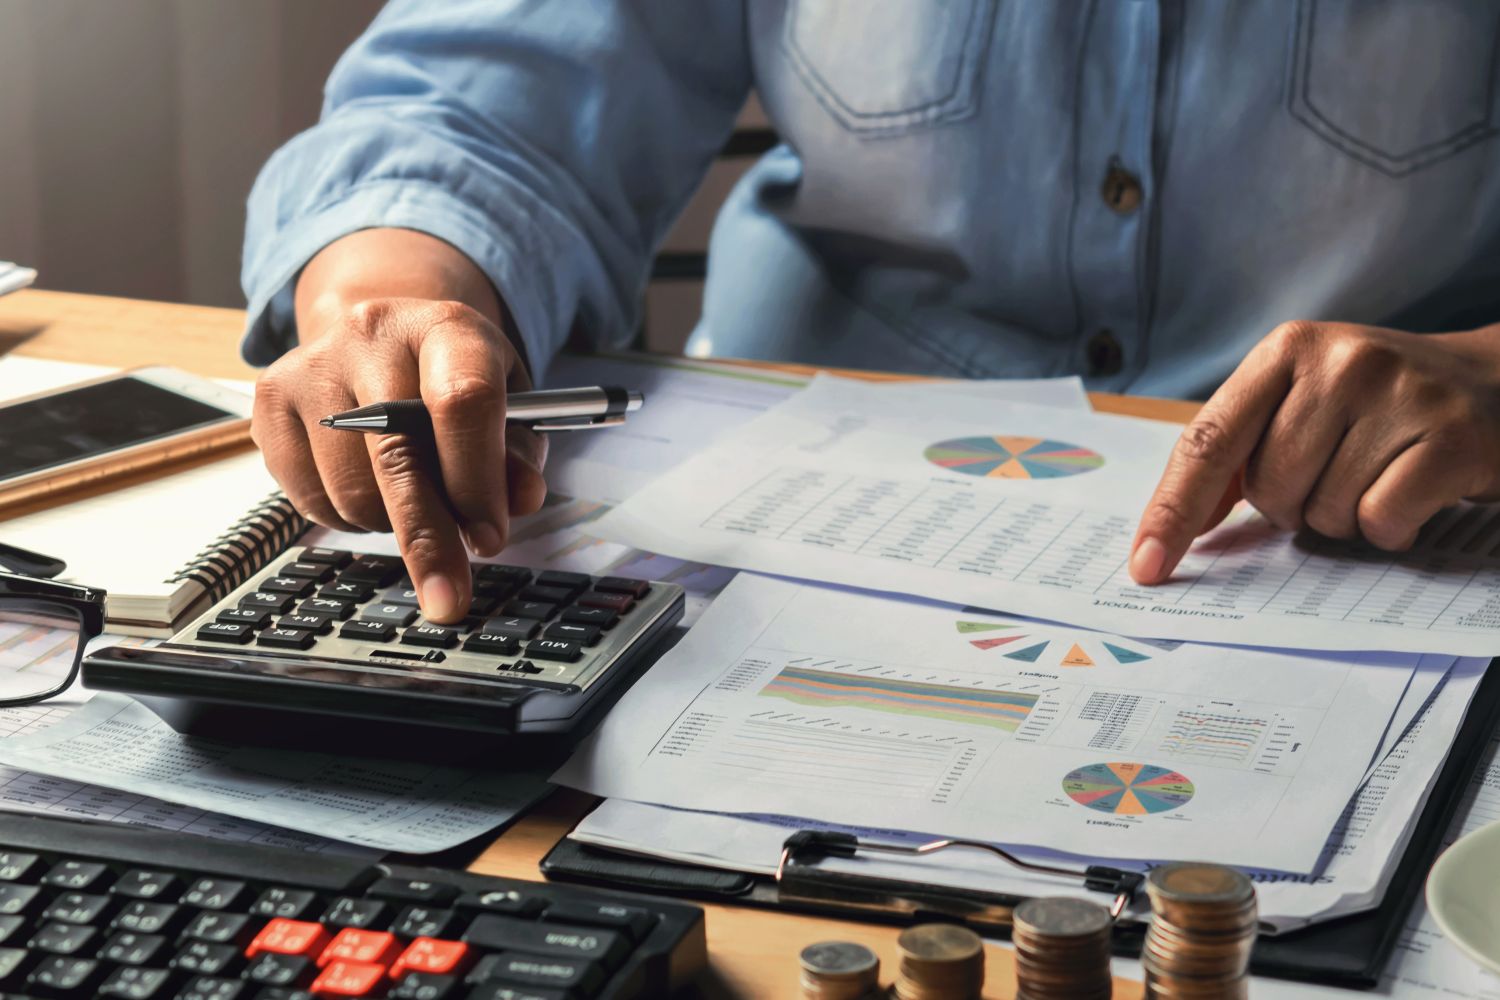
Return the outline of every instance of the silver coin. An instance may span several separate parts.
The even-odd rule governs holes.
[[[1108,930],[1112,922],[1109,912],[1104,906],[1088,900],[1066,897],[1030,898],[1015,909],[1013,917],[1017,929],[1024,935],[1041,935],[1061,938],[1086,937],[1100,934]]]
[[[849,975],[863,972],[878,967],[878,958],[872,950],[861,944],[841,941],[827,941],[809,945],[800,952],[800,960],[803,968],[809,972],[824,975]]]

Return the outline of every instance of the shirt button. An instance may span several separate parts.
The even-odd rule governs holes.
[[[1112,160],[1101,187],[1101,195],[1111,210],[1122,216],[1132,214],[1139,206],[1143,198],[1143,192],[1139,179],[1116,160]]]
[[[1124,352],[1122,347],[1109,329],[1100,331],[1090,338],[1086,346],[1086,353],[1088,365],[1088,374],[1093,377],[1110,376],[1116,375],[1122,370],[1124,362]]]

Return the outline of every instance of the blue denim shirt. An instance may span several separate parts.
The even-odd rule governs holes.
[[[1496,58],[1500,4],[1462,0],[1078,0],[393,0],[330,77],[322,122],[274,155],[251,194],[243,276],[252,318],[244,353],[265,364],[294,343],[290,283],[320,247],[356,229],[391,225],[423,230],[454,244],[485,269],[509,304],[537,369],[576,327],[600,344],[621,343],[632,332],[652,253],[726,138],[752,86],[783,140],[734,189],[713,233],[704,315],[690,345],[697,352],[980,377],[1085,374],[1092,389],[1205,396],[1276,323],[1292,318],[1335,319],[1433,331],[1497,320]]]

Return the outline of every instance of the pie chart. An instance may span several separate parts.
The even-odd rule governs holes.
[[[1087,448],[1061,441],[1035,437],[997,435],[988,437],[968,437],[945,440],[932,445],[924,451],[924,457],[938,467],[977,477],[1016,479],[1052,479],[1072,476],[1097,469],[1106,463],[1103,456]]]
[[[1112,762],[1093,764],[1078,768],[1067,774],[1062,783],[1063,791],[1076,802],[1097,811],[1120,815],[1145,815],[1166,812],[1184,805],[1193,798],[1195,788],[1190,779],[1180,773],[1156,766],[1137,763]]]

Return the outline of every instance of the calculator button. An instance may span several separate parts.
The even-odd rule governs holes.
[[[542,634],[545,638],[562,640],[575,642],[581,646],[591,646],[598,642],[601,632],[597,626],[560,622],[551,623]]]
[[[392,604],[372,604],[361,610],[361,619],[368,621],[383,622],[398,627],[404,627],[412,623],[419,616],[416,607]]]
[[[373,593],[373,587],[368,584],[351,580],[345,580],[339,579],[324,585],[318,592],[318,596],[348,601],[361,602],[369,599]]]
[[[334,619],[343,620],[350,617],[356,605],[354,601],[323,597],[311,597],[302,601],[298,608],[298,613],[307,613],[327,616]]]
[[[398,584],[383,591],[377,599],[380,603],[390,605],[401,605],[415,607],[419,606],[419,598],[415,588]]]
[[[215,621],[201,626],[195,635],[196,640],[242,645],[248,643],[254,638],[255,630],[251,625],[232,622]]]
[[[531,585],[522,589],[518,596],[521,600],[559,605],[567,603],[577,591],[571,588]]]
[[[590,585],[591,579],[587,574],[554,570],[549,570],[538,574],[535,582],[540,585],[564,588],[575,592],[587,589]]]
[[[63,955],[72,955],[80,953],[89,947],[99,932],[92,927],[57,923],[44,924],[33,936],[28,943],[30,947],[46,952]]]
[[[363,556],[356,559],[339,574],[339,580],[360,582],[379,587],[388,586],[396,581],[404,572],[401,561],[395,557],[379,556]]]
[[[529,618],[539,620],[544,620],[551,617],[556,613],[557,605],[553,603],[522,600],[515,600],[506,604],[502,613],[507,616]]]
[[[602,608],[585,608],[576,606],[562,610],[560,620],[567,623],[594,626],[606,631],[617,622],[619,616],[613,611]]]
[[[270,614],[262,610],[251,608],[226,608],[218,611],[215,621],[223,623],[236,623],[246,625],[253,629],[264,627],[270,623]]]
[[[315,637],[313,633],[302,629],[292,628],[283,628],[279,626],[267,629],[260,633],[256,640],[257,645],[278,648],[305,650],[314,645]]]
[[[458,634],[454,629],[440,626],[422,624],[408,628],[403,632],[401,640],[402,644],[441,648],[450,648],[457,644]]]
[[[385,622],[363,621],[355,620],[345,622],[341,627],[339,633],[340,638],[353,639],[377,642],[387,642],[394,638],[395,627]]]
[[[491,619],[484,624],[484,632],[493,635],[522,640],[530,639],[536,635],[541,627],[541,623],[535,619],[523,617],[500,617]]]
[[[256,591],[241,598],[239,604],[240,608],[250,608],[268,611],[278,615],[288,612],[293,602],[293,597],[287,594]]]
[[[112,905],[114,901],[109,897],[100,893],[66,892],[54,899],[41,914],[43,920],[65,924],[84,925],[99,921]]]
[[[608,576],[599,578],[594,585],[594,590],[602,592],[624,594],[636,599],[644,598],[651,588],[647,581],[630,578]]]
[[[326,616],[313,614],[300,613],[282,616],[277,623],[277,627],[286,628],[303,629],[315,635],[320,636],[328,634],[332,631],[331,619]]]
[[[470,636],[464,643],[463,648],[466,652],[486,653],[497,655],[513,655],[519,651],[519,644],[516,638],[512,637],[481,632]]]
[[[126,967],[113,970],[98,988],[97,996],[101,998],[117,998],[121,1000],[151,1000],[158,997],[164,998],[169,994],[164,990],[172,974],[167,969]],[[105,961],[110,961],[108,955],[104,955]]]
[[[510,583],[517,587],[524,585],[532,579],[531,571],[522,567],[497,564],[487,564],[479,567],[475,574],[477,579],[487,581],[501,581]]]
[[[488,617],[494,610],[499,603],[499,599],[495,597],[476,593],[472,597],[470,606],[467,615],[481,618]]]
[[[252,983],[270,987],[292,987],[310,980],[316,972],[316,967],[309,957],[298,955],[286,955],[273,952],[265,952],[253,959],[244,969],[243,978]],[[256,1000],[267,1000],[268,993],[272,998],[278,994],[269,991],[256,994]]]
[[[352,555],[347,551],[327,548],[316,547],[303,549],[299,558],[303,561],[324,563],[339,568],[347,565],[352,559]]]
[[[581,648],[578,643],[569,641],[553,639],[538,639],[529,643],[526,649],[526,655],[542,659],[569,662],[573,662],[579,659],[581,655]]]
[[[275,593],[290,594],[297,597],[302,597],[311,592],[315,584],[311,580],[294,577],[282,576],[276,576],[262,580],[258,586],[259,590]]]
[[[203,911],[194,916],[180,936],[184,940],[199,940],[216,944],[244,944],[252,935],[251,917],[247,914],[212,911]]]
[[[458,899],[456,905],[459,910],[468,910],[489,912],[517,916],[534,916],[549,907],[546,898],[526,894],[515,890],[490,890],[488,891],[466,893]]]
[[[592,591],[580,595],[576,601],[578,606],[607,609],[622,614],[630,609],[635,599],[627,594],[607,593]]]
[[[514,596],[522,585],[511,581],[489,581],[476,579],[473,585],[473,592],[476,597],[483,597],[496,603],[507,600]]]
[[[282,565],[277,571],[279,576],[303,578],[321,583],[331,578],[334,574],[334,568],[326,564],[307,561],[294,561]]]

